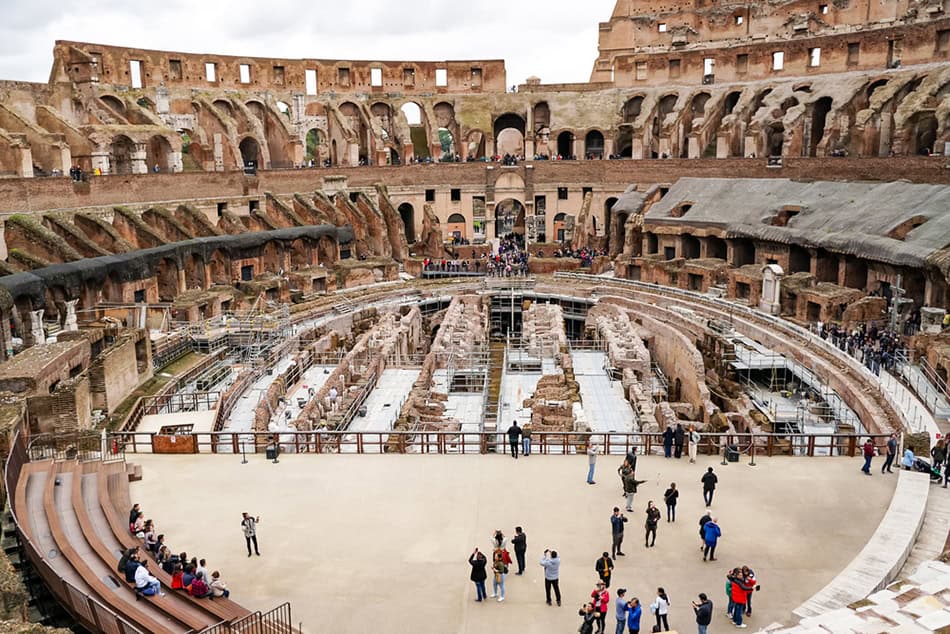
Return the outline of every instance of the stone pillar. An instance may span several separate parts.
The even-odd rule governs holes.
[[[141,329],[145,329],[147,326],[147,303],[143,302],[136,305],[134,311],[134,323],[133,327]]]
[[[64,144],[58,147],[57,156],[58,154],[60,167],[64,175],[68,175],[69,171],[72,166],[72,160],[71,151],[68,144]]]
[[[575,137],[573,145],[573,155],[579,159],[586,159],[584,151],[584,140],[580,138]]]
[[[604,157],[605,159],[614,154],[614,140],[611,138],[606,138],[604,148]]]
[[[716,158],[719,159],[730,158],[730,141],[728,135],[718,135],[716,139]]]
[[[493,137],[486,135],[485,138],[485,146],[486,156],[491,157],[495,155],[495,141]]]
[[[881,112],[880,117],[879,142],[878,156],[885,157],[889,155],[891,149],[892,143],[891,137],[893,124],[892,113],[888,112]]]
[[[156,97],[155,110],[156,114],[160,115],[164,115],[168,114],[170,110],[169,93],[167,88],[163,86],[160,86],[155,89],[155,99]]]
[[[44,308],[38,310],[30,311],[30,324],[31,334],[33,341],[33,345],[41,345],[45,343],[46,339],[42,320],[44,312]]]
[[[63,330],[68,331],[74,331],[78,330],[78,327],[76,311],[76,306],[79,300],[77,299],[65,301],[66,314],[65,317]]]
[[[183,171],[183,167],[182,154],[180,151],[173,151],[169,153],[167,161],[169,166],[169,171],[173,173],[179,173]]]
[[[97,168],[101,174],[110,174],[110,152],[107,150],[96,149],[91,154],[91,168],[94,175]]]
[[[631,143],[631,159],[643,159],[644,157],[643,142],[642,138],[634,137]]]
[[[781,311],[781,279],[784,275],[784,272],[780,266],[774,264],[763,267],[763,274],[762,287],[759,305],[759,309],[773,315],[779,315]]]
[[[760,154],[758,148],[757,139],[756,135],[752,134],[748,134],[745,136],[744,151],[744,156],[748,157],[755,153],[758,157]]]
[[[533,159],[535,154],[535,142],[533,138],[530,139],[526,138],[525,141],[525,158],[529,160]]]
[[[145,174],[149,172],[149,167],[147,164],[147,152],[145,144],[138,143],[134,145],[134,148],[130,154],[131,174]]]
[[[220,172],[225,170],[224,162],[224,150],[222,137],[221,133],[215,133],[213,136],[213,170]]]
[[[14,147],[14,152],[16,164],[15,169],[17,176],[27,178],[34,177],[32,153],[30,146],[22,146]]]
[[[660,157],[664,157],[664,153],[668,157],[672,156],[671,138],[667,137],[659,137],[658,152]]]
[[[700,147],[699,138],[696,136],[689,136],[687,139],[688,148],[687,146],[687,156],[691,159],[700,158]]]

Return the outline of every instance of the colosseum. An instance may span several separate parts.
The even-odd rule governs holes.
[[[782,634],[950,632],[950,507],[946,434],[950,428],[950,25],[942,0],[775,0],[771,2],[615,0],[586,83],[509,83],[504,60],[370,61],[236,57],[56,40],[48,83],[0,80],[0,453],[5,465],[0,631],[147,633],[437,632],[584,631],[584,605],[634,632],[668,620],[680,632],[732,626]],[[711,560],[696,554],[696,520],[707,510],[715,521],[699,530]]]

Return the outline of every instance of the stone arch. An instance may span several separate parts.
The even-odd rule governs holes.
[[[290,262],[291,270],[299,270],[312,266],[312,261],[311,248],[308,240],[304,238],[299,238],[292,241],[290,245]]]
[[[135,151],[135,143],[127,135],[119,134],[112,140],[111,149],[111,173],[123,175],[133,173],[133,154]]]
[[[585,157],[589,159],[598,159],[604,157],[604,136],[602,132],[596,129],[593,129],[588,132],[585,137]]]
[[[732,114],[741,97],[741,91],[733,91],[728,93],[723,103],[723,114],[726,115]]]
[[[325,135],[321,129],[317,128],[312,128],[305,134],[305,161],[312,161],[318,165],[322,159],[322,150],[325,145]]]
[[[644,96],[638,95],[627,100],[624,105],[622,111],[622,117],[623,123],[633,124],[637,118],[641,113]]]
[[[179,287],[179,268],[177,263],[170,258],[163,258],[159,261],[156,276],[159,301],[166,302],[172,302],[179,295],[181,291]]]
[[[552,227],[555,240],[559,243],[563,243],[566,239],[566,215],[564,212],[560,212],[555,214],[552,220],[553,224]]]
[[[106,94],[99,97],[99,100],[109,108],[118,114],[124,117],[126,113],[126,105],[121,99],[113,95]]]
[[[711,97],[710,93],[703,91],[694,96],[691,102],[691,113],[693,118],[705,117],[705,108],[707,103]]]
[[[450,102],[443,101],[435,104],[433,111],[436,120],[438,139],[442,155],[449,154],[454,154],[458,152],[458,141],[460,138],[460,132],[458,124],[456,120],[454,107]]]
[[[192,252],[186,255],[184,262],[186,290],[199,289],[205,289],[207,276],[206,272],[206,268],[203,256],[199,253]]]
[[[465,155],[463,158],[469,158],[480,159],[486,157],[486,148],[485,135],[483,131],[476,129],[471,131],[467,134],[464,147]]]
[[[827,116],[832,109],[833,100],[831,96],[820,97],[813,105],[812,111],[811,140],[809,148],[809,156],[813,157],[817,156],[817,150],[824,136],[827,120]]]
[[[938,122],[933,111],[924,111],[914,115],[910,123],[910,129],[912,132],[911,142],[912,142],[911,152],[915,154],[929,155],[933,152],[937,137],[938,127]]]
[[[240,141],[239,148],[244,167],[259,167],[261,164],[261,159],[260,146],[257,140],[253,137],[247,136]]]
[[[574,142],[575,138],[573,132],[565,130],[559,133],[557,137],[557,151],[558,155],[565,159],[569,158],[574,156]]]
[[[501,154],[524,155],[524,143],[526,128],[524,118],[519,114],[508,112],[496,118],[493,123],[493,132],[496,143],[496,154]]]
[[[525,208],[524,203],[516,198],[506,198],[495,205],[495,232],[494,237],[498,238],[511,233],[517,233],[524,234],[524,228]]]
[[[170,172],[174,170],[174,163],[172,155],[173,149],[168,139],[161,135],[155,135],[150,138],[146,147],[146,162],[148,170],[153,170],[157,166],[161,172]]]
[[[276,108],[282,115],[286,117],[288,121],[292,121],[293,117],[292,111],[289,105],[283,101],[277,100],[275,103]]]
[[[266,106],[259,100],[252,99],[245,102],[245,105],[252,115],[256,117],[262,124],[265,122],[266,112]]]
[[[212,104],[214,107],[221,111],[229,117],[233,119],[234,117],[234,109],[232,104],[228,100],[222,99],[217,99],[212,102]]]
[[[430,156],[428,136],[428,123],[424,109],[417,103],[413,101],[407,101],[401,105],[399,109],[402,115],[405,119],[409,129],[410,138],[402,140],[403,144],[411,143],[415,158],[425,158]]]
[[[370,131],[364,116],[359,106],[355,103],[351,101],[347,101],[340,104],[338,109],[350,131],[354,135],[358,148],[359,161],[369,162],[369,137]]]
[[[494,186],[495,190],[510,191],[516,191],[520,192],[524,190],[525,186],[524,180],[519,174],[512,172],[500,172],[495,181]]]
[[[404,228],[407,244],[412,244],[416,242],[415,229],[415,224],[414,207],[409,202],[404,202],[398,206],[398,211]]]
[[[542,101],[537,103],[536,103],[533,109],[533,117],[534,131],[537,135],[543,128],[550,128],[550,107],[546,101]]]

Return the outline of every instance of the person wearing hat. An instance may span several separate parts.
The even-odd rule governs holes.
[[[624,634],[626,627],[628,605],[625,598],[626,592],[626,588],[619,588],[617,591],[617,597],[615,601],[616,613],[616,627],[615,634]]]
[[[713,605],[705,593],[700,593],[698,597],[700,601],[698,604],[694,602],[692,605],[695,613],[698,630],[698,634],[707,634],[707,630],[708,626],[711,622],[712,617]]]

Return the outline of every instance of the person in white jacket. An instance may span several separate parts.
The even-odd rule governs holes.
[[[164,596],[160,591],[160,582],[148,572],[148,562],[144,557],[135,572],[135,581],[136,591],[146,596],[151,596],[155,595]]]

